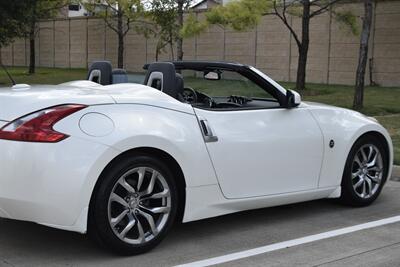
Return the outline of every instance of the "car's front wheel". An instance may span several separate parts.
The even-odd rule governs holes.
[[[374,136],[365,136],[358,139],[353,146],[348,156],[342,180],[342,193],[341,200],[346,204],[354,206],[365,206],[371,204],[379,195],[385,182],[388,171],[388,158],[387,153],[381,141]]]
[[[102,176],[92,200],[89,221],[89,233],[95,240],[119,254],[130,255],[143,253],[155,247],[163,238],[171,227],[175,219],[178,205],[177,188],[171,172],[165,164],[158,159],[145,155],[139,155],[132,157],[124,157],[112,165]]]

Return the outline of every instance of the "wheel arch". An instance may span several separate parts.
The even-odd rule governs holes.
[[[386,182],[388,180],[391,174],[391,169],[393,158],[393,154],[391,147],[391,142],[385,134],[376,129],[367,129],[353,136],[352,140],[349,145],[345,152],[343,167],[342,175],[340,177],[340,184],[342,184],[343,180],[343,174],[345,171],[345,167],[349,153],[357,142],[362,138],[369,137],[367,136],[374,137],[382,144],[383,148],[388,160],[387,161],[387,166],[386,166],[388,171],[387,176],[385,179]]]
[[[92,209],[95,199],[96,192],[105,174],[110,167],[117,162],[122,158],[129,157],[134,157],[139,155],[143,155],[155,157],[166,163],[166,164],[171,171],[173,173],[177,183],[178,191],[179,203],[177,216],[177,220],[181,222],[183,218],[186,199],[186,182],[184,174],[181,167],[175,158],[171,155],[165,151],[157,148],[151,147],[138,147],[127,150],[121,153],[115,157],[105,166],[97,180],[96,179],[95,185],[91,193],[89,205],[88,216],[87,224],[89,225],[91,216]],[[86,228],[89,229],[89,227]]]
[[[371,130],[365,132],[358,136],[352,144],[350,149],[349,152],[356,142],[362,138],[369,136],[371,137],[375,137],[382,145],[387,158],[388,159],[386,165],[387,163],[388,177],[391,173],[391,165],[393,160],[393,156],[391,150],[391,145],[389,141],[385,135],[380,132],[376,130]],[[386,176],[386,180],[390,179]]]

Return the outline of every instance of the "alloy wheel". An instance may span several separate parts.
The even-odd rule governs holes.
[[[364,199],[368,199],[375,195],[382,183],[383,171],[383,159],[381,154],[379,150],[375,145],[371,144],[366,144],[359,149],[355,155],[352,165],[352,183],[354,191],[358,196]]]
[[[131,169],[126,172],[118,179],[111,192],[108,202],[108,214],[109,224],[116,236],[121,240],[130,244],[143,244],[155,238],[162,230],[166,224],[171,210],[171,198],[170,189],[166,180],[157,170],[149,167],[140,167]]]

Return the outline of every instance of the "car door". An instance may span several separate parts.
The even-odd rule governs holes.
[[[318,185],[318,181],[323,157],[323,141],[322,134],[316,122],[308,110],[300,106],[292,109],[279,108],[275,109],[236,110],[222,111],[194,108],[205,137],[205,141],[219,181],[222,192],[226,198],[244,198],[288,193],[316,189]]]

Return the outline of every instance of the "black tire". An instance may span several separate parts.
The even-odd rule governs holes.
[[[177,216],[178,199],[177,186],[173,175],[169,169],[162,161],[147,155],[143,155],[127,156],[120,158],[112,163],[103,173],[96,188],[91,201],[89,213],[88,230],[89,236],[100,245],[120,255],[134,255],[144,253],[156,247],[163,239],[171,228]],[[150,168],[158,172],[164,179],[163,181],[167,183],[170,191],[170,207],[169,214],[163,224],[163,226],[152,239],[141,244],[131,244],[118,237],[111,225],[109,219],[109,202],[110,196],[119,180],[128,171],[140,167]],[[135,219],[143,222],[144,217],[139,214],[135,214]],[[147,224],[151,235],[152,233],[150,224]],[[146,226],[144,221],[143,228]]]
[[[373,203],[377,198],[379,196],[386,181],[388,172],[388,155],[387,151],[382,143],[380,139],[375,136],[371,135],[367,135],[358,139],[353,146],[348,156],[345,167],[341,183],[342,191],[340,200],[343,204],[351,206],[360,207],[367,206]],[[381,181],[375,192],[371,196],[367,198],[360,197],[354,186],[352,175],[354,168],[353,162],[356,156],[359,152],[361,148],[368,145],[372,145],[376,147],[379,151],[382,157],[382,176]]]

